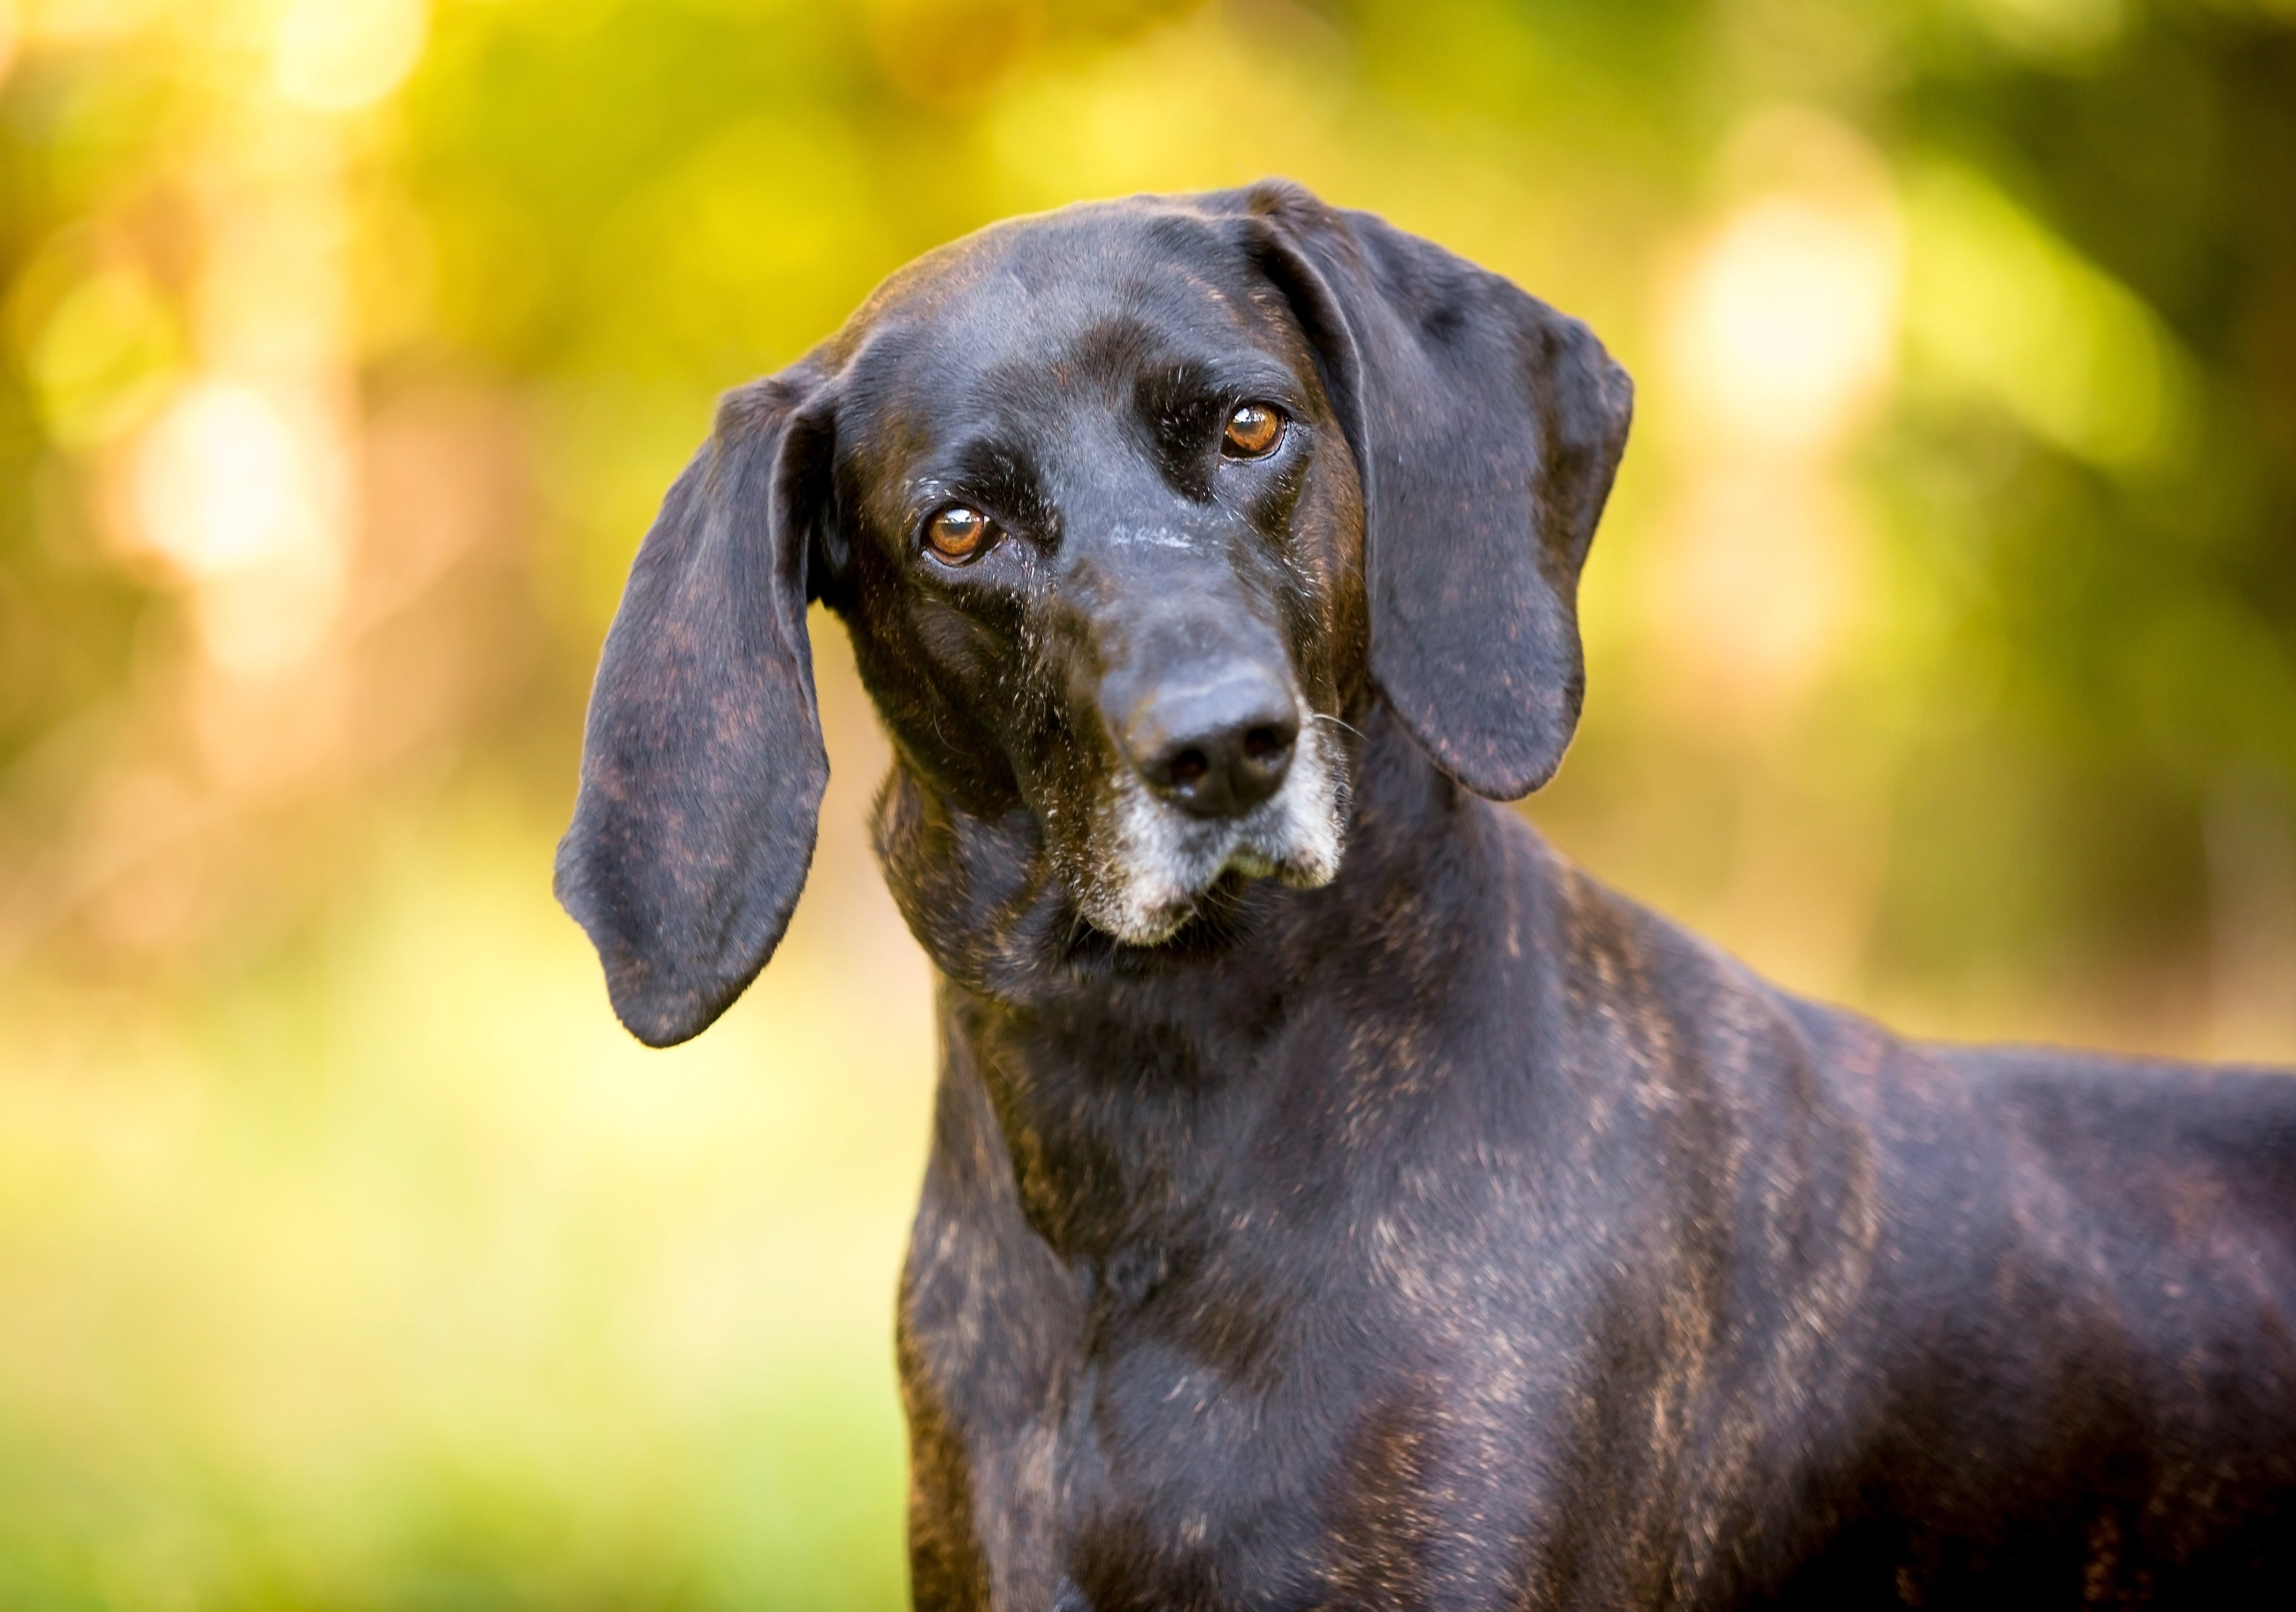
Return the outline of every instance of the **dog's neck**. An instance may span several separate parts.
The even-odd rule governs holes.
[[[1218,895],[1203,916],[1160,948],[1126,948],[1083,928],[1049,868],[1031,814],[1021,807],[994,820],[965,814],[898,764],[881,802],[877,839],[889,883],[909,924],[946,978],[943,1034],[964,1042],[952,1065],[977,1072],[996,1112],[1029,1217],[1062,1253],[1095,1263],[1126,1244],[1185,1242],[1181,1227],[1234,1161],[1220,1153],[1261,1127],[1216,1120],[1211,1111],[1314,1100],[1286,1086],[1303,1066],[1300,1044],[1347,1019],[1344,1003],[1382,1000],[1393,1007],[1381,1020],[1406,1039],[1475,969],[1477,948],[1488,950],[1506,877],[1497,811],[1441,774],[1382,704],[1359,713],[1353,821],[1341,874],[1329,887],[1303,892],[1259,880]]]

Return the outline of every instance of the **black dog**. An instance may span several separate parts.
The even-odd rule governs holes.
[[[1575,583],[1628,432],[1630,385],[1586,328],[1430,244],[1280,184],[1240,192],[1092,205],[992,228],[905,269],[824,345],[782,375],[733,394],[642,548],[603,657],[558,890],[596,943],[623,1022],[656,1045],[695,1035],[746,986],[779,940],[807,870],[824,777],[803,612],[818,597],[842,617],[898,757],[880,802],[879,851],[907,921],[940,970],[944,1055],[933,1145],[900,1303],[899,1355],[913,1444],[912,1559],[919,1606],[1094,1612],[1201,1609],[2296,1603],[2296,1082],[2284,1076],[1921,1045],[1783,993],[1562,863],[1505,809],[1557,766],[1581,701]]]

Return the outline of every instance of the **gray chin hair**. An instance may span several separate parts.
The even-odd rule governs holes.
[[[1096,808],[1086,867],[1076,869],[1069,880],[1083,916],[1093,926],[1127,944],[1152,946],[1170,937],[1194,913],[1196,903],[1225,871],[1276,879],[1295,888],[1315,888],[1330,882],[1338,873],[1344,837],[1345,787],[1337,749],[1312,721],[1303,732],[1284,781],[1275,794],[1241,817],[1218,821],[1194,818],[1159,800],[1128,768],[1112,769],[1110,790]]]

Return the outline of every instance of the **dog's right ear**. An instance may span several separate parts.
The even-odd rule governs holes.
[[[724,397],[711,437],[672,487],[638,553],[604,648],[589,708],[576,812],[556,855],[555,893],[598,949],[615,1012],[639,1041],[662,1047],[693,1037],[717,1019],[763,967],[783,935],[808,869],[827,773],[805,622],[808,554],[827,487],[830,435],[816,371],[805,364]]]
[[[1576,604],[1579,572],[1620,459],[1631,414],[1632,384],[1588,329],[1493,274],[1370,215],[1330,208],[1297,186],[1273,182],[1205,199],[1215,210],[1246,218],[1245,249],[1288,300],[1314,353],[1354,453],[1363,487],[1371,675],[1391,707],[1446,773],[1480,795],[1512,800],[1544,784],[1558,766],[1579,715],[1585,677]]]

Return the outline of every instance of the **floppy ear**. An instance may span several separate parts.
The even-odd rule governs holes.
[[[1632,383],[1588,329],[1496,276],[1366,213],[1334,210],[1295,185],[1269,182],[1234,196],[1250,219],[1248,245],[1300,317],[1353,449],[1364,488],[1372,676],[1390,704],[1446,772],[1480,796],[1511,800],[1540,787],[1555,771],[1578,721],[1585,683],[1575,599],[1579,571],[1622,453],[1631,413]]]
[[[825,477],[827,428],[800,419],[814,377],[798,370],[726,395],[709,439],[672,487],[636,558],[607,640],[592,695],[574,819],[557,852],[555,893],[598,948],[615,1012],[641,1042],[661,1047],[697,1035],[724,1011],[761,969],[783,937],[809,867],[826,772],[805,620],[808,554],[816,495]]]

